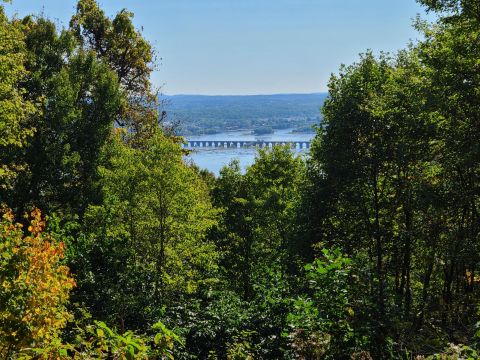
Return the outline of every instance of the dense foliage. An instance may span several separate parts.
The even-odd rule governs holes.
[[[166,128],[149,78],[155,62],[152,48],[132,24],[132,14],[125,10],[110,19],[94,0],[80,0],[69,26],[59,32],[53,22],[43,17],[8,18],[0,5],[0,354],[5,359],[471,359],[479,358],[480,172],[480,25],[478,0],[421,0],[428,10],[439,14],[436,24],[416,23],[425,39],[394,55],[367,53],[332,76],[311,152],[302,159],[285,145],[259,150],[254,163],[243,173],[237,160],[224,167],[217,177],[185,161],[181,141]]]

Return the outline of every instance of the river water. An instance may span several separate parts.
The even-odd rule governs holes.
[[[192,161],[197,164],[200,168],[205,168],[217,175],[219,174],[220,169],[234,159],[238,159],[242,170],[245,171],[246,167],[254,163],[256,152],[256,148],[210,148],[212,147],[203,148],[195,147],[191,154],[186,157],[187,161]],[[261,135],[254,135],[248,131],[241,131],[227,132],[209,135],[187,136],[185,140],[194,141],[255,141],[310,141],[314,137],[315,133],[292,133],[292,129],[276,130],[273,134]],[[294,152],[303,157],[308,151],[307,149],[296,149]]]

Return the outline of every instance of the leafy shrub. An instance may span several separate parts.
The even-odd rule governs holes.
[[[345,346],[353,337],[353,330],[350,325],[350,321],[354,314],[349,297],[349,281],[351,260],[343,256],[338,249],[333,250],[323,249],[321,258],[316,259],[313,263],[305,265],[307,283],[307,294],[301,296],[294,300],[292,312],[287,317],[288,328],[283,335],[289,339],[296,358],[320,358],[329,351],[334,354],[346,350]]]
[[[60,344],[59,336],[71,317],[66,307],[69,297],[70,290],[75,286],[75,281],[70,275],[68,267],[62,264],[64,253],[64,246],[62,242],[57,242],[49,233],[44,231],[45,223],[40,211],[36,209],[30,213],[30,223],[27,230],[28,235],[24,236],[23,225],[14,222],[14,217],[12,211],[6,211],[0,225],[0,301],[2,305],[0,309],[0,354],[4,358],[13,358],[20,354],[36,353],[40,357],[48,358],[50,352],[56,352]]]
[[[75,343],[64,346],[72,358],[79,359],[147,359],[173,359],[173,352],[175,345],[182,344],[180,338],[173,332],[165,327],[162,322],[158,322],[151,327],[155,335],[149,336],[139,335],[131,331],[120,334],[114,329],[107,326],[104,322],[94,321],[94,323],[85,327],[79,328]]]

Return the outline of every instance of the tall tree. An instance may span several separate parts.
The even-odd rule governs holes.
[[[245,175],[241,174],[238,162],[233,162],[228,166],[222,169],[213,192],[214,204],[223,210],[221,223],[215,234],[219,245],[223,252],[223,264],[226,269],[228,277],[235,277],[239,279],[234,285],[234,289],[241,292],[245,300],[251,300],[254,296],[253,286],[265,280],[267,271],[274,264],[289,265],[293,257],[289,256],[292,245],[291,241],[293,232],[293,219],[298,201],[299,187],[303,174],[303,161],[294,155],[288,146],[276,146],[272,149],[260,149],[253,165],[248,168]]]
[[[249,193],[249,188],[245,177],[241,172],[239,161],[232,161],[229,165],[222,168],[213,190],[213,203],[217,208],[221,209],[219,225],[214,230],[212,235],[216,242],[222,256],[221,261],[222,268],[225,272],[225,277],[231,289],[236,291],[242,295],[245,300],[251,298],[252,292],[252,266],[255,261],[253,257],[253,201]],[[239,280],[230,283],[230,278],[236,278]]]
[[[292,237],[295,227],[294,220],[299,200],[299,188],[302,183],[304,172],[304,161],[287,146],[275,146],[271,149],[260,149],[253,164],[247,169],[246,177],[254,204],[253,220],[255,225],[256,247],[257,256],[261,259],[256,265],[262,264],[266,267],[273,262],[280,262],[286,265],[291,265],[294,259],[291,255],[294,246]]]
[[[134,27],[131,20],[132,14],[123,10],[112,20],[106,17],[95,1],[79,1],[69,29],[58,31],[53,22],[44,18],[27,17],[21,21],[15,20],[14,25],[23,31],[25,54],[20,60],[19,67],[23,63],[28,75],[22,78],[21,86],[25,89],[24,96],[27,100],[38,105],[39,110],[35,117],[30,117],[29,126],[35,126],[36,134],[29,142],[24,151],[15,153],[29,169],[15,186],[15,191],[6,194],[7,204],[21,212],[33,205],[39,206],[46,211],[77,212],[81,215],[89,202],[99,202],[98,192],[94,185],[99,151],[115,124],[128,128],[127,139],[131,145],[140,147],[156,132],[159,125],[157,97],[152,90],[149,77],[153,67],[153,55],[151,47]],[[24,106],[21,111],[28,112],[29,106]]]
[[[444,274],[442,294],[445,305],[444,322],[454,320],[453,311],[455,303],[464,297],[464,289],[471,292],[474,286],[474,274],[477,270],[479,260],[477,256],[478,238],[480,231],[479,203],[480,169],[480,131],[479,127],[480,101],[478,95],[480,91],[480,71],[478,65],[478,59],[480,55],[480,24],[478,16],[478,1],[440,1],[434,4],[427,3],[432,10],[446,11],[451,10],[455,11],[456,16],[442,16],[435,26],[420,26],[426,40],[419,45],[419,56],[426,66],[431,83],[430,90],[432,100],[429,104],[429,110],[437,122],[439,134],[437,144],[438,163],[442,166],[443,198],[447,208],[442,223],[448,240],[443,248],[444,264],[443,270]],[[467,285],[464,280],[470,277]]]
[[[33,205],[40,206],[44,211],[81,212],[90,201],[94,201],[96,195],[93,184],[95,180],[99,152],[112,129],[115,116],[121,106],[122,98],[117,77],[107,65],[97,60],[93,53],[78,48],[76,41],[67,31],[57,32],[55,25],[50,21],[42,18],[36,19],[28,17],[21,22],[16,20],[15,24],[23,30],[27,51],[24,58],[24,63],[28,73],[21,83],[25,91],[24,98],[36,103],[39,111],[29,119],[29,123],[36,128],[34,136],[30,138],[23,152],[19,154],[23,162],[28,165],[28,170],[17,183],[8,200],[9,204],[21,213]]]
[[[124,9],[117,13],[113,19],[108,18],[95,0],[78,0],[77,11],[70,21],[70,27],[81,44],[88,49],[93,50],[98,58],[108,64],[117,75],[122,88],[125,92],[127,100],[116,115],[117,124],[130,130],[133,134],[133,143],[140,147],[141,142],[153,135],[160,121],[158,110],[157,94],[152,90],[150,75],[154,68],[154,54],[151,46],[135,28],[132,22],[133,14]],[[159,115],[164,116],[164,111]]]
[[[417,55],[412,51],[404,51],[394,59],[382,55],[378,60],[370,53],[363,56],[359,63],[341,69],[340,75],[331,78],[329,96],[323,109],[324,121],[314,142],[308,173],[311,179],[306,195],[318,196],[306,201],[306,207],[316,215],[319,222],[314,228],[318,231],[314,239],[323,245],[338,246],[366,265],[370,273],[365,276],[369,285],[364,296],[371,299],[373,307],[361,309],[368,319],[373,312],[376,320],[371,324],[374,329],[372,334],[379,351],[385,344],[393,315],[411,321],[413,270],[412,264],[415,247],[424,236],[418,229],[416,221],[421,217],[422,206],[428,207],[428,202],[421,203],[422,194],[426,195],[429,188],[424,173],[428,173],[433,156],[430,147],[433,125],[425,108],[425,94],[426,84]],[[392,292],[397,294],[396,306],[392,306]]]
[[[100,169],[104,204],[96,206],[90,206],[86,213],[83,234],[75,247],[79,256],[72,259],[72,270],[78,274],[79,291],[78,298],[85,302],[99,318],[115,321],[124,329],[126,325],[142,327],[147,320],[157,319],[163,312],[163,307],[195,292],[214,281],[217,254],[214,246],[206,237],[207,232],[215,223],[215,212],[210,203],[206,186],[193,169],[183,162],[181,145],[158,133],[154,138],[150,139],[145,149],[134,149],[124,144],[121,137],[115,136],[105,147],[106,165]]]
[[[391,68],[386,58],[378,61],[368,52],[359,63],[346,68],[342,68],[340,76],[331,78],[329,96],[323,108],[324,122],[320,129],[317,142],[320,146],[313,146],[312,155],[318,162],[315,168],[322,174],[332,208],[335,217],[328,220],[331,226],[327,228],[334,232],[320,241],[335,239],[342,242],[346,251],[350,254],[365,241],[370,244],[369,255],[375,264],[377,302],[380,314],[384,312],[385,281],[384,266],[385,244],[388,234],[385,226],[389,222],[383,209],[389,190],[384,180],[391,170],[387,160],[389,156],[387,140],[384,136],[386,128],[381,118],[372,112],[369,107],[373,98],[382,92],[383,85]]]
[[[6,191],[11,189],[18,178],[18,173],[26,170],[25,165],[18,154],[22,151],[28,139],[33,133],[33,129],[28,119],[34,112],[33,103],[24,99],[25,91],[20,84],[27,74],[24,64],[26,53],[24,37],[19,25],[8,20],[4,12],[4,8],[0,5],[0,203],[6,200]]]

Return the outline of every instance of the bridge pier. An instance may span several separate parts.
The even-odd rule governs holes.
[[[223,140],[212,141],[194,140],[190,140],[181,145],[184,148],[222,148],[226,149],[231,148],[237,148],[235,149],[252,147],[259,148],[273,148],[273,146],[278,145],[286,146],[287,145],[292,149],[296,150],[309,149],[310,147],[310,141],[239,141]]]

